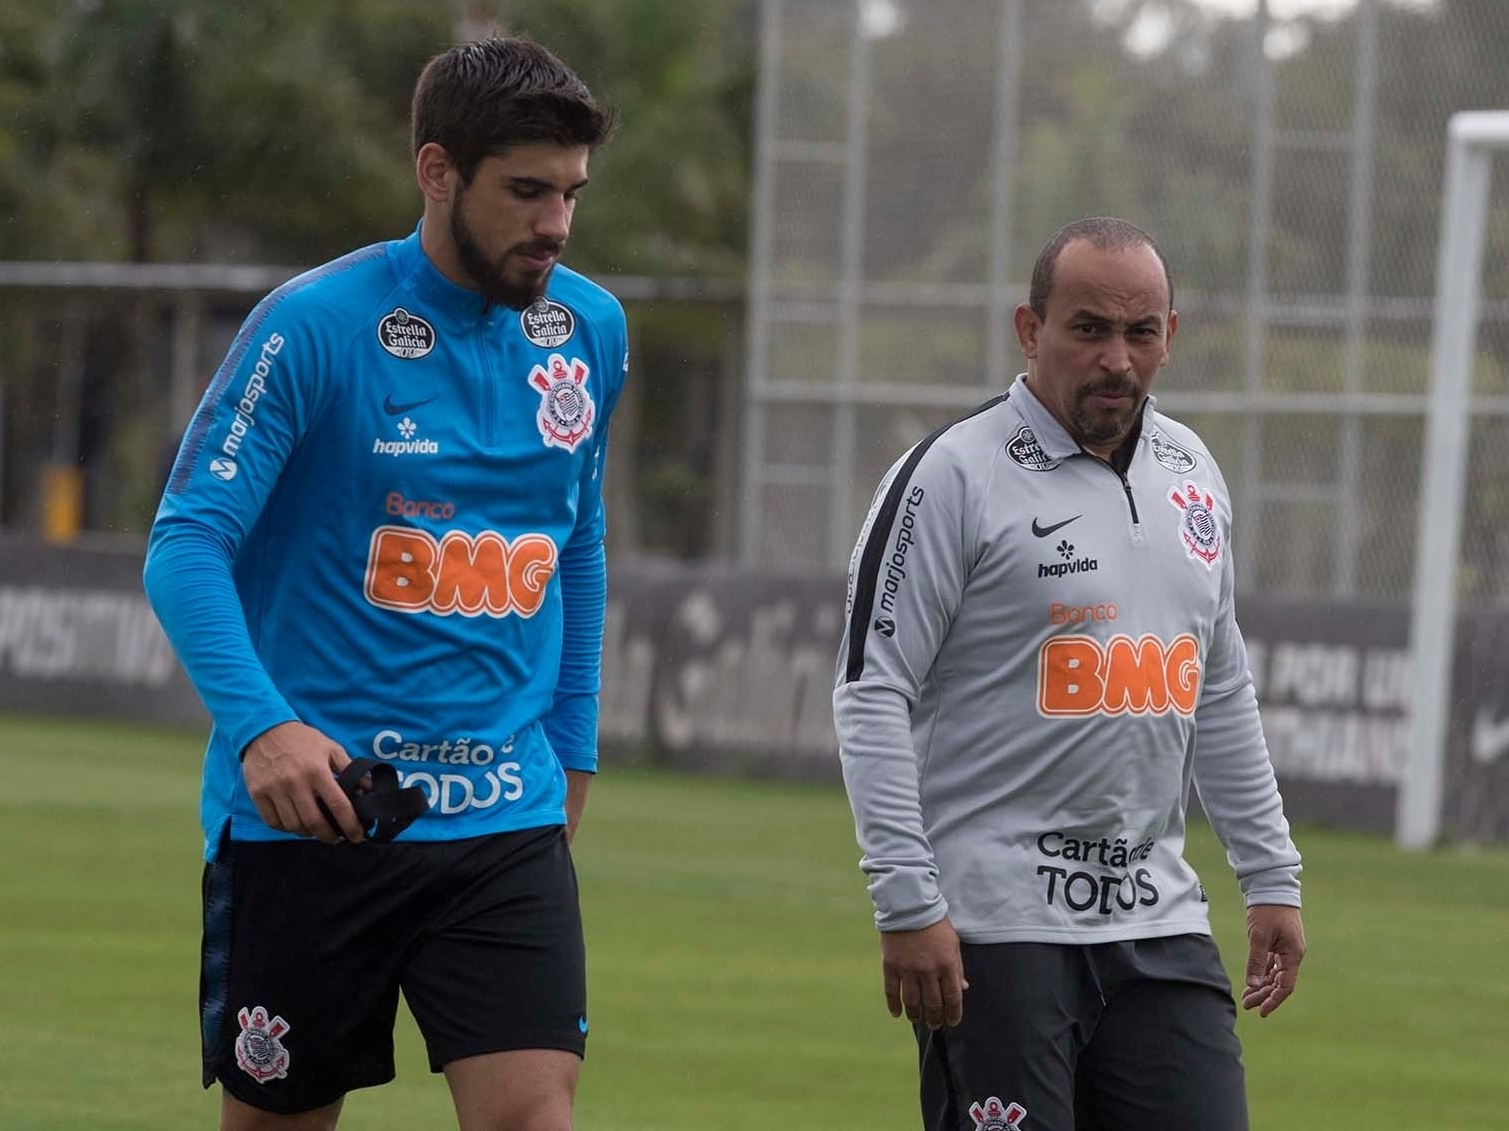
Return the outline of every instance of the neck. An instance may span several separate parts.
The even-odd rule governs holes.
[[[478,290],[476,283],[462,266],[455,244],[450,237],[448,219],[431,208],[427,208],[422,221],[420,235],[421,248],[433,266],[449,281],[468,290]]]

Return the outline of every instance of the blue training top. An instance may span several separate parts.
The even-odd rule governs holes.
[[[565,769],[595,771],[600,656],[606,593],[602,469],[609,419],[627,372],[626,326],[618,300],[580,275],[557,265],[544,298],[522,312],[492,305],[441,276],[423,252],[417,231],[407,239],[367,247],[299,276],[266,297],[247,318],[189,426],[151,532],[144,574],[147,595],[213,720],[200,799],[206,858],[212,860],[228,821],[233,840],[286,839],[263,822],[246,790],[238,757],[251,740],[277,724],[297,719],[323,732],[352,755],[391,760],[405,783],[423,787],[431,805],[401,839],[438,841],[564,822]]]

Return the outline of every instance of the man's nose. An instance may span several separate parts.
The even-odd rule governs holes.
[[[562,197],[556,197],[544,203],[536,217],[535,232],[537,236],[563,242],[568,238],[571,220],[571,205]]]
[[[1100,361],[1104,370],[1109,373],[1122,374],[1131,371],[1131,351],[1122,335],[1114,334],[1108,337],[1102,351]]]

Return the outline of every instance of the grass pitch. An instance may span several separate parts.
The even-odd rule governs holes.
[[[686,777],[609,766],[595,785],[577,847],[589,946],[592,1035],[576,1111],[581,1131],[825,1131],[846,1127],[915,1130],[914,1048],[908,1030],[883,1010],[876,948],[845,801],[839,789]],[[10,1131],[212,1128],[219,1098],[198,1088],[197,987],[199,836],[196,813],[201,740],[193,734],[0,716],[0,1127]],[[1363,1131],[1407,1124],[1456,1131],[1509,1127],[1509,852],[1449,850],[1410,856],[1379,840],[1302,828],[1310,950],[1297,995],[1274,1017],[1241,1019],[1256,1131]],[[349,1098],[342,1126],[375,1129],[455,1126],[443,1081],[430,1077],[412,1020],[400,1015],[398,1081]],[[1230,967],[1239,968],[1244,949],[1238,892],[1208,831],[1196,830],[1190,852],[1212,895],[1215,926]]]

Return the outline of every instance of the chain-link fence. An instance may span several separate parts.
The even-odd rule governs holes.
[[[748,346],[743,555],[752,565],[843,565],[878,476],[909,444],[1006,386],[1022,364],[1010,319],[1042,242],[1060,225],[1082,215],[1119,214],[1151,230],[1171,262],[1181,320],[1171,363],[1157,383],[1160,407],[1198,429],[1221,461],[1235,498],[1240,582],[1248,591],[1406,600],[1411,590],[1447,118],[1456,110],[1509,107],[1509,5],[1474,0],[765,0]],[[1509,197],[1493,191],[1472,435],[1473,482],[1463,538],[1464,598],[1493,602],[1509,592],[1509,260],[1494,254],[1509,237]]]

